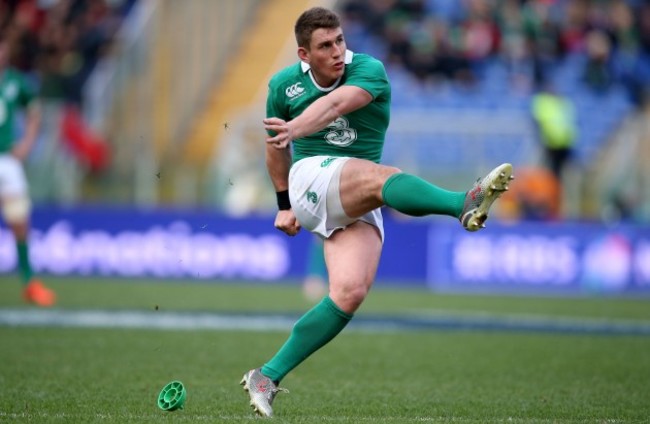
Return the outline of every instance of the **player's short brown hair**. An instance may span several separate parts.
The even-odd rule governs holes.
[[[309,49],[312,33],[316,30],[321,28],[330,29],[338,28],[341,26],[339,17],[336,13],[328,9],[320,7],[314,7],[303,12],[297,20],[294,29],[296,40],[299,47]]]

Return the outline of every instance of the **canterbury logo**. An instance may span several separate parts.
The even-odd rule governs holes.
[[[297,96],[303,93],[305,90],[302,86],[301,88],[301,83],[296,83],[286,88],[285,93],[287,97],[292,98]]]
[[[326,159],[320,164],[321,169],[329,166],[336,158],[334,157],[330,157]]]

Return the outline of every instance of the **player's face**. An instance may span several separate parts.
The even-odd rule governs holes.
[[[329,87],[339,78],[343,75],[345,67],[344,61],[346,49],[346,46],[341,27],[333,29],[319,28],[312,33],[310,45],[309,49],[299,48],[299,55],[301,59],[310,65],[312,73],[318,84],[324,87]]]

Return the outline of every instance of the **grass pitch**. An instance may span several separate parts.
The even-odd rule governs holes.
[[[634,423],[650,422],[650,335],[556,333],[552,331],[482,331],[470,328],[462,330],[393,331],[369,332],[348,329],[291,373],[281,384],[292,392],[277,395],[274,421],[290,423]],[[284,341],[288,331],[170,330],[111,328],[17,327],[0,325],[0,422],[77,423],[122,423],[175,422],[244,423],[257,422],[238,383],[244,371],[267,360]],[[194,284],[171,282],[77,279],[47,279],[60,295],[58,310],[100,309],[109,311],[140,310],[223,312],[301,312],[309,307],[296,286],[268,286],[256,284]],[[440,295],[427,292],[379,289],[371,294],[358,316],[389,313],[393,316],[508,317],[515,320],[541,317],[650,325],[650,299],[581,299]],[[189,391],[185,409],[173,412],[160,411],[156,404],[157,394],[167,382],[180,379]],[[14,277],[0,278],[0,310],[32,311],[20,302],[19,286]]]

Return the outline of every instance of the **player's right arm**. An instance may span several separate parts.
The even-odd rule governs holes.
[[[361,87],[345,85],[335,89],[328,94],[316,100],[303,111],[300,115],[289,121],[280,118],[275,115],[266,115],[272,117],[264,120],[265,128],[275,134],[267,138],[267,144],[283,150],[293,140],[310,135],[323,129],[339,117],[364,107],[370,103],[373,99],[372,95]]]
[[[277,194],[288,191],[288,177],[291,164],[291,155],[290,148],[278,149],[268,144],[266,146],[266,167]],[[291,207],[290,209],[278,210],[275,220],[274,226],[280,230],[291,236],[295,235],[300,231],[300,226]]]
[[[309,105],[300,115],[288,118],[275,114],[267,114],[267,118],[264,122],[269,135],[266,142],[281,150],[294,140],[308,136],[322,130],[338,118],[363,108],[382,95],[390,97],[390,86],[384,66],[381,62],[366,55],[355,55],[353,61],[347,65],[345,84],[336,88],[326,95],[319,98]]]

